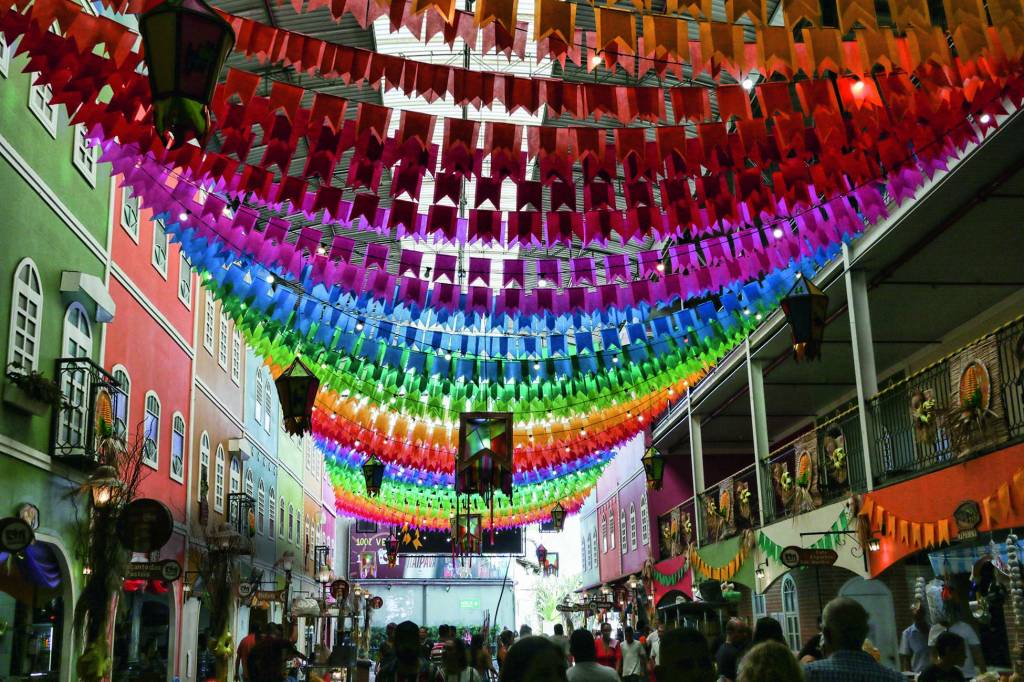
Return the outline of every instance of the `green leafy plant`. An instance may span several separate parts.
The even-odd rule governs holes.
[[[39,402],[45,403],[57,409],[61,409],[66,405],[66,400],[58,384],[41,373],[34,370],[26,370],[13,362],[9,367],[6,375],[8,380],[20,389],[30,398]]]

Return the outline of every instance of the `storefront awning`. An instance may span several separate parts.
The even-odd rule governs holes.
[[[971,573],[976,563],[983,558],[991,558],[997,567],[1005,571],[1005,567],[1007,563],[1007,543],[990,543],[981,545],[949,547],[942,550],[929,553],[928,557],[934,574],[938,576],[946,574]],[[1019,549],[1024,550],[1024,540],[1018,540]]]

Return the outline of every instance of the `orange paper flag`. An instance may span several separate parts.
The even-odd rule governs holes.
[[[909,540],[909,525],[907,521],[901,520],[898,523],[898,530],[897,541],[903,544],[908,544]]]
[[[948,544],[950,543],[950,519],[942,519],[937,522],[937,541],[939,545]]]
[[[923,543],[926,548],[934,546],[936,542],[936,525],[933,523],[925,523],[923,526]]]
[[[575,2],[565,2],[561,0],[538,0],[535,11],[535,40],[539,41],[553,34],[567,44],[571,44],[574,39],[574,35],[576,8]]]
[[[911,524],[910,543],[913,548],[920,548],[922,545],[922,529],[920,523],[912,522]]]
[[[601,50],[606,49],[611,43],[617,43],[623,50],[636,54],[636,29],[633,12],[597,7],[595,9],[597,47]]]

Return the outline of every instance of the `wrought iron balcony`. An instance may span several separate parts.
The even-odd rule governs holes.
[[[59,358],[56,362],[56,380],[65,399],[65,406],[59,410],[54,410],[51,432],[51,455],[75,467],[88,470],[99,464],[103,439],[111,437],[124,437],[126,433],[127,395],[114,377],[88,358]]]

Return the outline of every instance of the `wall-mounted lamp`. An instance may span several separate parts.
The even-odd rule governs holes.
[[[766,558],[763,563],[758,564],[755,570],[755,575],[756,579],[760,580],[764,580],[766,578],[767,572],[766,570],[769,564],[768,560]]]

